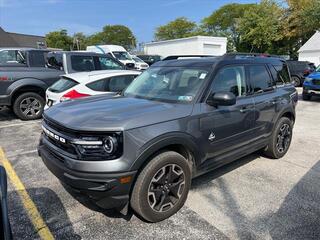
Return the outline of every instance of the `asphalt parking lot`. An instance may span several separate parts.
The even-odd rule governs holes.
[[[73,198],[62,186],[58,180],[47,170],[37,155],[36,148],[41,130],[40,121],[24,122],[16,119],[10,111],[5,109],[0,112],[0,147],[4,150],[5,158],[9,161],[46,225],[49,232],[57,239],[320,239],[320,129],[319,125],[320,113],[320,98],[308,102],[300,100],[297,109],[297,116],[291,148],[285,157],[280,160],[272,160],[263,157],[256,153],[194,180],[186,204],[181,211],[169,219],[157,224],[149,224],[142,221],[133,215],[126,217],[111,211],[103,212],[85,206],[86,202],[80,203]],[[26,208],[25,199],[21,199],[19,192],[24,190],[16,187],[14,183],[9,181],[8,197],[10,221],[15,239],[37,239],[41,230]]]

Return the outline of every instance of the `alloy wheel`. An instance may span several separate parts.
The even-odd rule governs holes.
[[[291,130],[289,124],[285,123],[280,127],[277,138],[277,142],[276,146],[279,153],[283,153],[284,152],[288,149],[291,139]]]
[[[164,212],[169,210],[174,207],[181,197],[184,190],[185,184],[185,175],[182,169],[179,165],[175,164],[168,164],[157,171],[157,172],[153,177],[150,183],[148,191],[148,202],[150,207],[155,211],[160,212]]]
[[[38,115],[41,111],[42,108],[41,103],[39,100],[33,97],[28,97],[24,99],[23,99],[20,104],[20,110],[23,115],[27,117],[34,117]]]

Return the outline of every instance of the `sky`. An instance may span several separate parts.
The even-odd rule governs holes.
[[[0,25],[5,31],[10,32],[39,35],[44,35],[49,32],[62,29],[66,29],[70,35],[76,32],[82,32],[86,34],[92,34],[96,32],[101,31],[103,26],[110,24],[120,24],[128,26],[133,32],[139,42],[148,42],[153,40],[155,30],[158,26],[163,25],[173,20],[178,17],[184,16],[193,21],[200,22],[204,17],[209,16],[212,12],[225,4],[234,2],[239,3],[255,3],[259,0],[158,0],[0,0]]]

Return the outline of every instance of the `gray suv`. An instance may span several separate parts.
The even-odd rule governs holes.
[[[134,80],[122,94],[111,99],[103,96],[98,96],[63,103],[53,107],[44,113],[43,130],[38,149],[39,154],[47,167],[70,190],[87,196],[100,207],[105,209],[116,208],[124,213],[131,207],[135,213],[150,222],[157,222],[166,219],[178,211],[185,203],[191,184],[191,179],[261,149],[269,157],[278,159],[285,155],[290,145],[295,117],[295,109],[298,99],[298,95],[291,81],[286,62],[277,58],[246,57],[234,55],[227,55],[218,58],[180,59],[161,61],[155,64]]]

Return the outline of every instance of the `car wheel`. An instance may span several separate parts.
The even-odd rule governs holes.
[[[293,122],[289,119],[285,117],[282,117],[277,123],[275,127],[271,137],[269,141],[269,143],[265,150],[265,154],[269,157],[276,159],[282,158],[287,152],[289,148],[291,143],[292,137]]]
[[[302,95],[302,99],[305,100],[309,101],[310,99],[311,101],[311,95],[306,93],[303,93]]]
[[[152,159],[146,166],[139,175],[133,189],[130,202],[131,206],[136,213],[145,220],[151,222],[158,222],[170,217],[178,211],[185,203],[191,183],[191,170],[187,160],[181,155],[172,151],[161,153]]]
[[[292,76],[292,80],[295,87],[300,87],[301,86],[301,82],[299,77],[295,76]]]
[[[38,94],[36,93],[29,92],[21,95],[14,101],[13,108],[14,113],[21,119],[24,120],[32,120],[41,118],[43,111],[45,102],[43,98]]]

